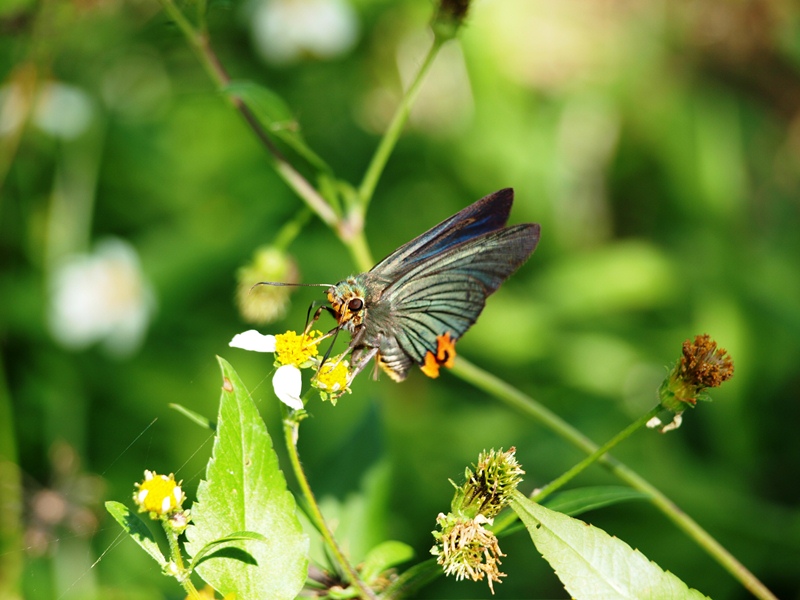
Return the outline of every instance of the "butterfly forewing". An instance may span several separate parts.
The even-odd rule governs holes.
[[[384,278],[393,278],[407,271],[421,262],[435,257],[442,251],[481,235],[504,227],[508,219],[513,200],[513,189],[506,188],[489,195],[474,203],[417,237],[398,248],[374,267],[370,272],[379,273]]]

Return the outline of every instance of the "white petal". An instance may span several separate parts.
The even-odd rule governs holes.
[[[293,365],[283,365],[277,369],[272,380],[275,393],[280,400],[292,409],[298,410],[304,407],[303,403],[300,397],[301,391],[301,374],[300,369]]]
[[[229,346],[246,350],[260,352],[275,352],[276,337],[272,335],[263,335],[255,330],[250,330],[235,335],[229,344]]]

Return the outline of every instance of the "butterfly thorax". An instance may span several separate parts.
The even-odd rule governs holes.
[[[367,291],[363,283],[359,279],[359,275],[339,282],[328,289],[327,296],[332,308],[335,312],[339,326],[352,333],[363,323],[366,313],[366,299]]]

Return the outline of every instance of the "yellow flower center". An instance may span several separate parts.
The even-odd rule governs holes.
[[[349,373],[346,361],[343,360],[334,365],[334,362],[325,363],[318,372],[316,376],[317,387],[325,391],[336,392],[344,391],[347,387],[347,381]]]
[[[141,511],[162,515],[168,514],[180,508],[184,499],[184,495],[178,482],[174,480],[174,475],[161,475],[145,470],[145,480],[137,485],[138,489],[134,495],[134,499]]]
[[[315,330],[306,335],[298,334],[292,330],[275,336],[276,341],[275,354],[278,362],[284,365],[288,365],[292,364],[299,367],[311,358],[317,356],[318,352],[317,345],[318,340],[314,340],[323,334],[319,331]]]

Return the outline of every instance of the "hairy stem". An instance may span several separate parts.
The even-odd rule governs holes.
[[[299,422],[288,417],[284,421],[284,432],[286,445],[294,473],[308,506],[311,518],[322,536],[338,566],[348,579],[350,583],[357,589],[361,598],[375,600],[376,596],[372,591],[362,580],[339,546],[334,537],[324,518],[301,465],[296,443],[299,429]]]

